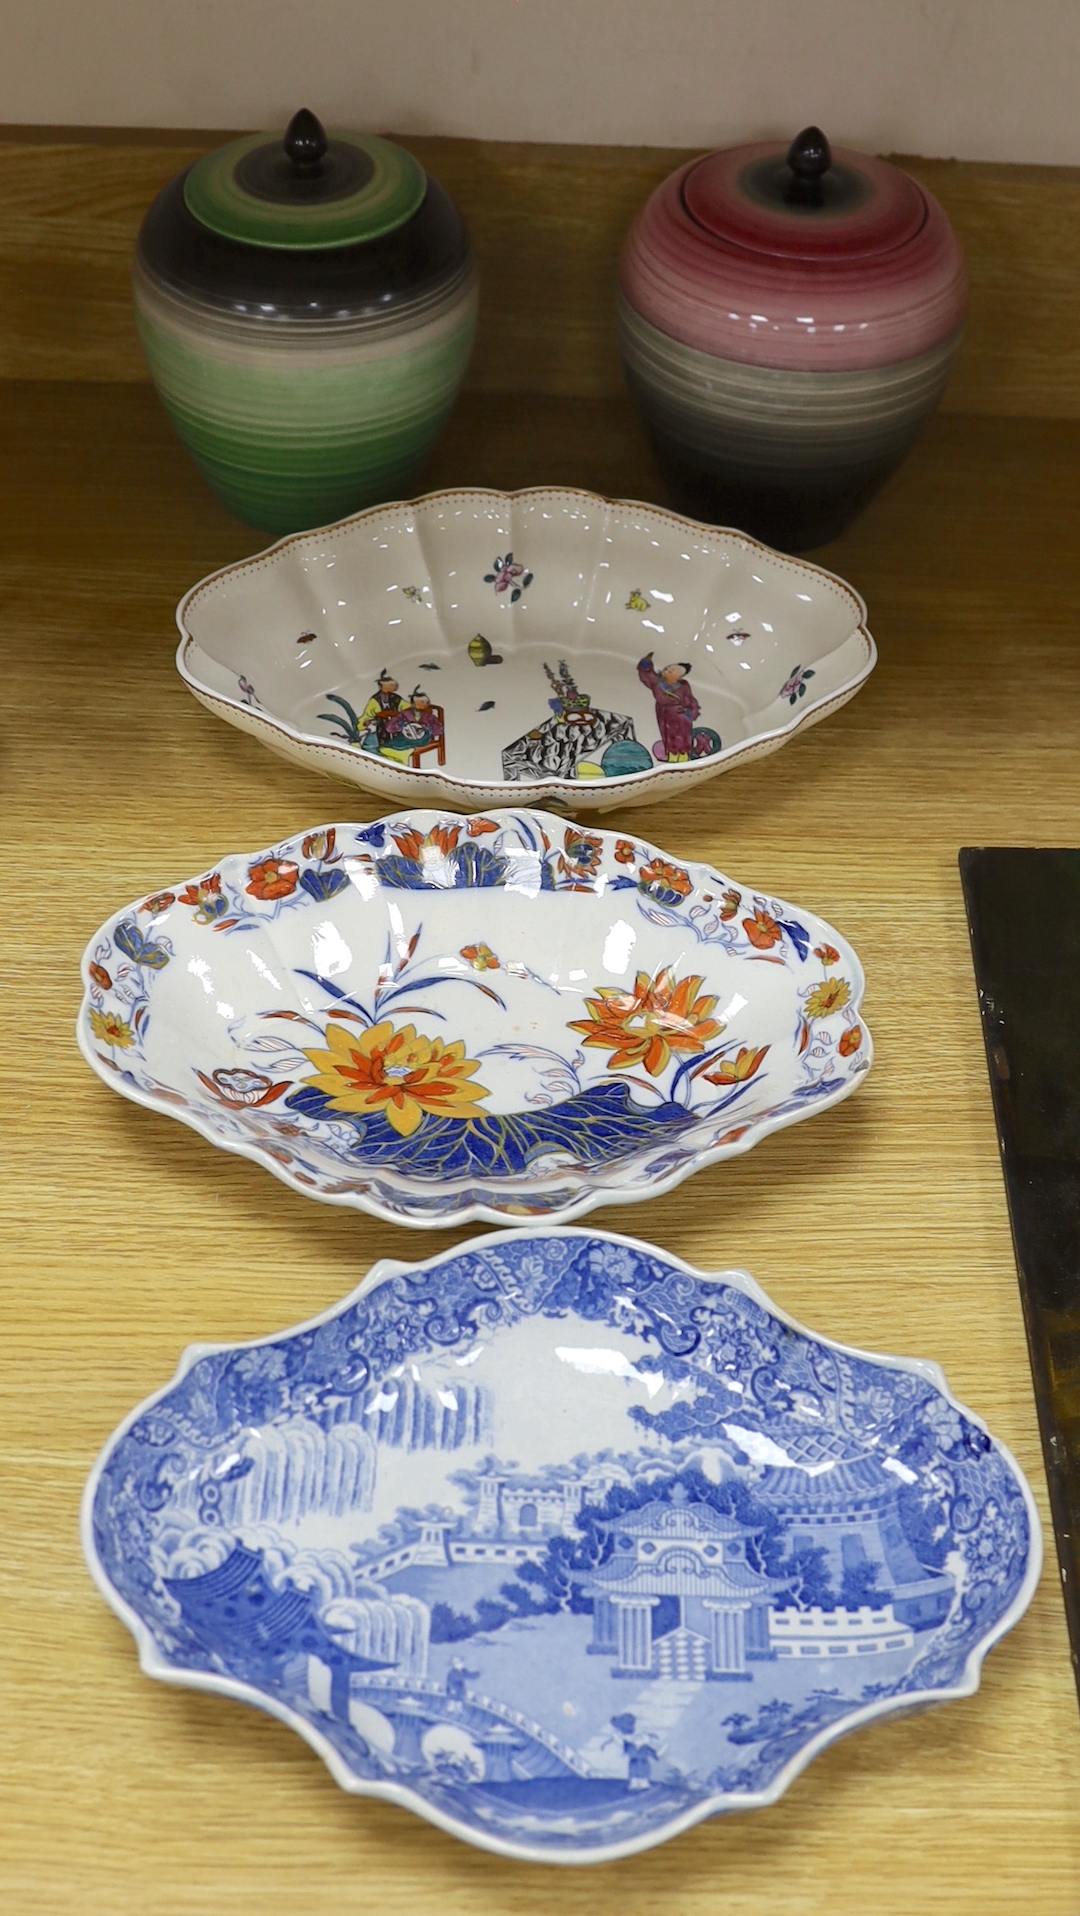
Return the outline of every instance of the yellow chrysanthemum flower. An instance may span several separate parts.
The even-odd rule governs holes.
[[[92,1008],[89,1015],[92,1028],[96,1036],[103,1042],[111,1046],[127,1048],[135,1044],[135,1034],[130,1024],[116,1014]]]
[[[830,977],[816,987],[806,1000],[805,1015],[812,1019],[824,1018],[845,1007],[850,999],[850,988],[846,980]]]

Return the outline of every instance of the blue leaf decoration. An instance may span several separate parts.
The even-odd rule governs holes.
[[[316,902],[325,902],[347,888],[349,881],[345,872],[338,868],[327,871],[318,871],[310,868],[301,873],[299,884]]]
[[[801,961],[805,961],[808,955],[810,935],[802,925],[794,921],[786,921],[780,920],[781,928],[790,938]]]
[[[476,1119],[437,1118],[427,1114],[410,1138],[401,1138],[382,1113],[367,1117],[335,1111],[325,1094],[312,1085],[301,1086],[285,1100],[287,1107],[308,1119],[345,1121],[356,1126],[355,1156],[364,1165],[392,1166],[406,1175],[436,1180],[474,1175],[521,1174],[535,1158],[553,1150],[568,1153],[581,1164],[615,1164],[649,1143],[657,1143],[665,1132],[674,1135],[696,1121],[682,1105],[641,1106],[633,1103],[628,1085],[608,1082],[538,1112],[490,1115]]]

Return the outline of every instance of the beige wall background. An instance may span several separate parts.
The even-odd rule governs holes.
[[[814,120],[839,144],[963,159],[1056,164],[1080,164],[1080,0],[95,0],[9,0],[3,14],[0,121],[21,124],[240,128],[281,124],[305,102],[327,120],[374,129],[506,140],[705,146],[792,133]]]

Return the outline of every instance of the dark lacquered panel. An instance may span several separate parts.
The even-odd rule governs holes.
[[[1075,1673],[1080,1685],[1080,850],[963,849],[960,858],[998,1133],[1001,1149]]]

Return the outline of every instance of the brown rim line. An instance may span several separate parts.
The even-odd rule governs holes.
[[[810,572],[825,581],[851,602],[857,613],[856,626],[865,632],[868,608],[854,587],[831,571],[811,561],[798,559],[768,546],[736,528],[716,526],[681,515],[647,501],[610,497],[581,488],[544,486],[506,492],[491,488],[448,488],[404,500],[388,501],[329,524],[286,535],[246,560],[237,561],[208,575],[185,593],[176,608],[176,622],[180,631],[193,639],[181,619],[195,599],[230,576],[263,567],[282,552],[304,540],[323,537],[332,532],[343,532],[364,521],[373,521],[382,515],[441,501],[487,499],[506,501],[548,498],[577,498],[601,505],[642,510],[671,525],[690,527],[711,537],[732,539],[748,550],[760,551],[787,569],[802,573]]]

